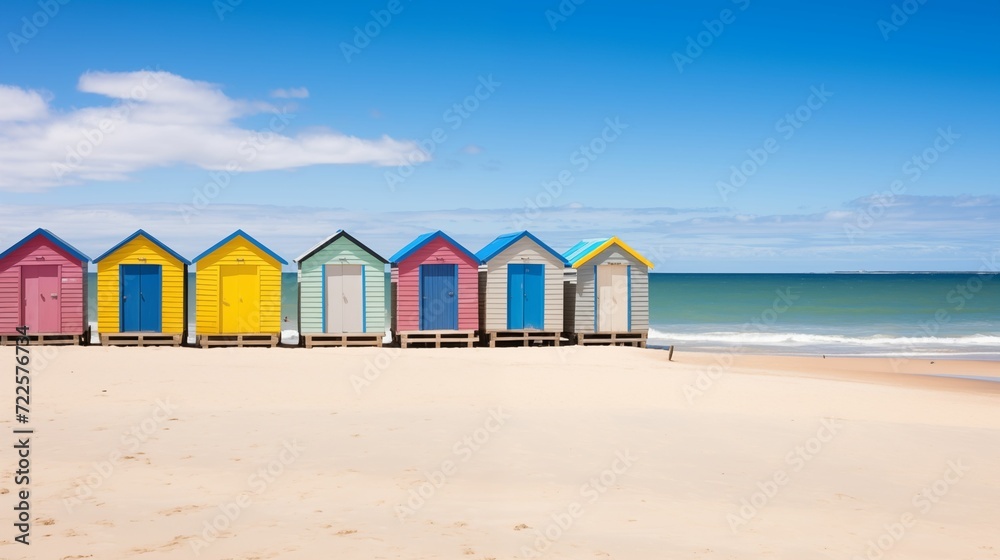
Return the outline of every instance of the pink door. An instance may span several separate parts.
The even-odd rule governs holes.
[[[22,267],[22,291],[23,299],[22,318],[23,324],[29,327],[29,334],[50,334],[59,333],[61,329],[60,302],[60,292],[59,265],[31,265]]]

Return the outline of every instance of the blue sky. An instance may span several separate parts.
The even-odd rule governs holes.
[[[1000,149],[1000,4],[965,1],[850,1],[817,4],[785,1],[644,2],[428,3],[407,0],[342,3],[241,1],[106,2],[14,1],[0,5],[0,219],[0,245],[6,246],[37,226],[46,227],[95,255],[141,226],[188,256],[196,254],[239,226],[290,258],[337,229],[345,228],[388,255],[425,230],[444,229],[475,251],[499,233],[527,227],[561,251],[581,238],[617,234],[651,256],[660,271],[975,270],[999,248],[1000,190],[996,175]]]

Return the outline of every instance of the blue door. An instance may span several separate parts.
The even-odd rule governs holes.
[[[121,293],[120,316],[120,332],[161,332],[162,276],[162,267],[158,265],[133,265],[120,265],[120,289]]]
[[[457,329],[458,325],[458,301],[457,297],[458,277],[457,265],[451,264],[429,264],[420,266],[420,330]]]
[[[518,330],[527,329],[544,329],[544,282],[545,264],[508,264],[508,329]]]

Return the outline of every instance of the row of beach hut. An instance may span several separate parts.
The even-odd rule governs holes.
[[[581,241],[561,254],[527,231],[500,236],[479,251],[473,253],[440,230],[419,236],[387,260],[345,231],[338,231],[295,259],[298,268],[300,341],[305,345],[381,345],[387,328],[402,346],[487,343],[532,344],[559,344],[565,340],[581,344],[628,344],[644,347],[648,330],[648,273],[653,264],[616,237]],[[276,345],[281,334],[281,271],[288,262],[240,229],[189,261],[141,229],[93,260],[97,268],[97,328],[102,345],[181,345],[187,340],[188,267],[196,267],[195,303],[197,343],[202,346]],[[89,257],[46,229],[38,229],[0,254],[0,336],[5,344],[18,339],[18,326],[27,326],[33,342],[73,344],[89,338],[87,291]],[[385,268],[391,266],[390,300],[386,306]]]

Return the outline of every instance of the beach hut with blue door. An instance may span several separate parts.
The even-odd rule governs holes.
[[[87,273],[88,257],[46,229],[37,229],[0,254],[0,344],[16,344],[22,336],[17,328],[26,327],[31,344],[77,344],[90,339],[84,334],[89,332],[87,305]]]
[[[583,240],[562,254],[576,272],[576,283],[570,287],[574,297],[566,312],[565,330],[574,336],[578,344],[626,344],[644,347],[649,327],[649,304],[648,273],[654,267],[652,263],[617,237]]]
[[[526,230],[499,236],[475,254],[482,263],[479,275],[480,287],[480,332],[492,348],[498,342],[511,342],[527,345],[533,342],[560,344],[564,320],[564,300],[563,291],[564,273],[568,263],[560,254]]]
[[[385,292],[385,269],[388,261],[346,232],[341,230],[321,242],[296,259],[298,270],[299,302],[299,329],[305,346],[381,346],[387,323],[387,314]]]
[[[140,229],[94,260],[97,266],[97,287],[98,331],[103,345],[180,345],[185,341],[187,333],[187,273],[190,262],[153,236]]]
[[[474,254],[441,231],[436,231],[418,237],[390,258],[392,291],[393,331],[403,347],[419,344],[441,345],[445,343],[456,343],[471,347],[474,343],[478,322],[478,269],[480,261]]]

